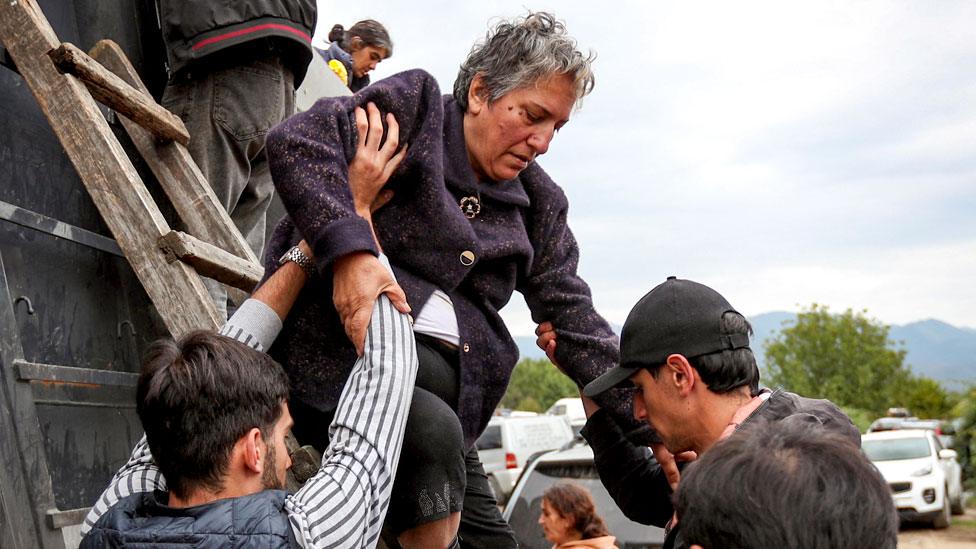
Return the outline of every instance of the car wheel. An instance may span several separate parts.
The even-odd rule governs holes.
[[[932,525],[934,529],[944,529],[949,527],[950,519],[950,507],[948,495],[948,490],[946,489],[943,494],[943,507],[941,513],[933,520]]]
[[[954,515],[962,515],[966,512],[963,503],[963,496],[960,492],[960,495],[956,499],[951,502],[951,513]]]

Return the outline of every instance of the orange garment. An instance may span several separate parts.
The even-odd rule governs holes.
[[[616,538],[613,536],[608,535],[595,538],[573,541],[568,542],[553,546],[553,549],[618,549],[615,544]]]

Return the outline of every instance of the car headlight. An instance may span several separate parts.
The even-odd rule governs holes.
[[[911,473],[911,476],[915,477],[919,477],[928,475],[932,473],[933,469],[931,465],[926,465],[926,466]]]

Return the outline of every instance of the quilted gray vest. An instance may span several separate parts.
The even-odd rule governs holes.
[[[220,500],[207,504],[186,508],[171,508],[164,504],[168,498],[166,492],[138,493],[121,500],[102,516],[82,541],[81,548],[134,547],[253,548],[298,548],[284,505],[287,492],[280,490],[266,490],[249,496]]]

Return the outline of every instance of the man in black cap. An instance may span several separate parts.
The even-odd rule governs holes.
[[[671,525],[665,547],[682,546],[676,529],[671,496],[679,480],[673,456],[701,455],[721,439],[732,436],[742,423],[757,424],[768,421],[809,423],[838,433],[859,447],[861,434],[846,415],[829,401],[809,399],[788,392],[759,389],[759,372],[749,343],[752,327],[719,293],[699,283],[670,277],[638,301],[628,317],[621,333],[620,364],[586,386],[581,393],[589,419],[582,433],[593,449],[596,466],[605,486],[623,512],[637,522],[659,526]],[[616,418],[593,403],[591,397],[618,386],[634,386],[634,416],[649,423],[663,443],[653,449],[658,462],[649,459],[648,450],[630,441]],[[540,326],[538,343],[552,359],[557,335],[546,324]]]

